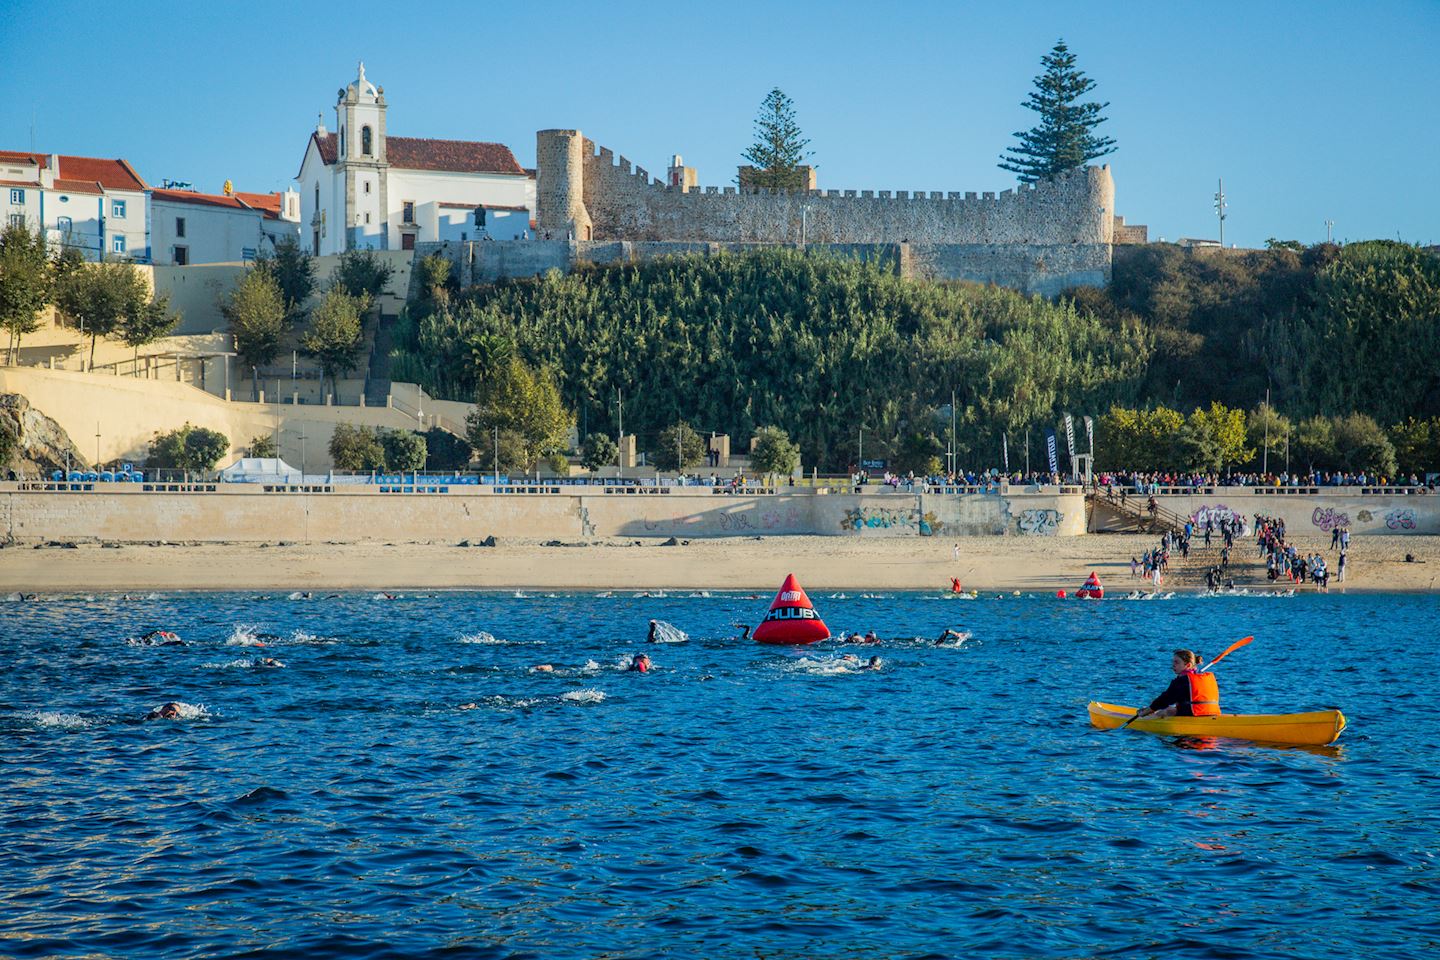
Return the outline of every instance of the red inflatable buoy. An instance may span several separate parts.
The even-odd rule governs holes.
[[[1056,594],[1057,598],[1064,599],[1067,597],[1066,591],[1063,589],[1059,589]]]
[[[1103,599],[1104,591],[1096,573],[1092,571],[1087,579],[1075,593],[1076,598],[1085,599]]]
[[[764,621],[754,630],[753,637],[757,642],[776,645],[800,645],[813,643],[828,638],[829,632],[828,628],[816,613],[811,602],[793,574],[788,574],[777,594]]]

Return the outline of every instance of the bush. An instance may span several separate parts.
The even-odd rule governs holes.
[[[681,472],[703,461],[707,448],[705,440],[687,423],[681,422],[661,432],[655,449],[652,454],[652,461],[660,470]]]
[[[432,470],[462,470],[468,467],[472,456],[472,449],[465,440],[439,428],[432,428],[424,434],[427,454],[426,461],[426,468]]]
[[[751,468],[763,474],[791,476],[798,467],[800,462],[800,452],[785,430],[771,426],[759,428],[750,455]]]
[[[585,469],[593,473],[606,466],[617,465],[618,448],[615,442],[607,433],[592,432],[584,440],[581,451],[581,462]]]
[[[384,468],[389,472],[407,472],[420,470],[425,467],[427,456],[427,443],[425,437],[412,431],[396,430],[383,430],[378,437],[384,453]]]
[[[385,451],[375,431],[369,427],[340,423],[335,428],[328,447],[335,469],[358,472],[385,469]]]
[[[269,435],[263,435],[252,438],[248,455],[253,458],[274,458],[278,456],[277,446],[273,437]]]
[[[151,467],[203,472],[213,470],[218,462],[227,454],[230,448],[229,438],[224,434],[206,428],[193,426],[187,422],[183,427],[167,433],[157,433],[151,443],[146,465]]]

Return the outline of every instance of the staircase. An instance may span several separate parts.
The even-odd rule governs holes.
[[[390,353],[393,347],[395,326],[398,319],[398,315],[381,313],[376,326],[369,359],[365,387],[365,401],[367,406],[386,406],[390,392],[391,383],[390,374]]]
[[[1153,513],[1148,509],[1148,495],[1129,496],[1122,500],[1115,487],[1105,487],[1093,491],[1086,496],[1092,516],[1095,505],[1102,504],[1128,521],[1125,532],[1152,535],[1157,541],[1168,531],[1180,537],[1189,519],[1158,504]],[[1185,589],[1204,589],[1206,571],[1220,564],[1224,538],[1217,530],[1212,536],[1210,546],[1204,546],[1203,531],[1197,529],[1191,538],[1189,556],[1182,558],[1177,549],[1171,552],[1170,572],[1165,582],[1168,588]],[[1231,548],[1230,561],[1225,576],[1238,587],[1266,584],[1266,569],[1260,558],[1254,541],[1241,539]]]

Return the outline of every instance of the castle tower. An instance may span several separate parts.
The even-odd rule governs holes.
[[[536,196],[538,229],[542,237],[548,233],[551,239],[592,240],[592,222],[584,200],[584,166],[586,158],[587,142],[578,130],[553,129],[537,131],[537,171]]]
[[[696,168],[685,166],[681,154],[675,154],[667,171],[667,184],[684,192],[697,189],[698,185],[698,172]]]
[[[388,209],[388,163],[386,159],[386,105],[382,88],[367,81],[364,65],[360,62],[356,80],[338,92],[336,108],[337,122],[337,172],[343,176],[344,205],[343,216],[347,250],[362,247],[388,249],[387,213]]]

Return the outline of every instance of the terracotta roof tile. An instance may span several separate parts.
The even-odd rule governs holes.
[[[249,206],[236,197],[230,196],[205,194],[187,190],[163,189],[153,189],[149,192],[154,200],[186,203],[222,207],[240,210],[248,210]]]
[[[388,136],[386,140],[387,160],[391,166],[402,169],[508,174],[524,176],[525,172],[507,146],[498,143],[445,140]],[[322,137],[316,133],[311,135],[316,144],[323,162],[328,166],[336,163],[338,155],[338,137],[333,132]]]
[[[107,159],[60,155],[59,160],[59,169],[56,173],[58,190],[58,181],[82,181],[98,183],[106,189],[143,191],[149,188],[129,163],[122,159]],[[12,151],[0,151],[0,160],[19,161],[28,161],[48,170],[49,164],[49,155],[30,152]]]

